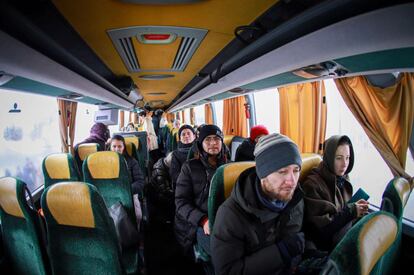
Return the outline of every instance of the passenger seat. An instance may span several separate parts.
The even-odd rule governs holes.
[[[80,274],[123,274],[121,253],[113,221],[110,217],[103,199],[96,188],[89,184],[81,182],[60,182],[46,189],[41,198],[41,205],[45,216],[47,227],[48,245],[53,274],[65,275]]]
[[[80,181],[81,179],[76,166],[73,158],[71,154],[67,153],[56,153],[48,155],[44,158],[42,163],[42,167],[44,178],[44,183],[45,181],[44,187],[45,189],[50,186],[58,182],[65,181]]]
[[[2,232],[6,258],[10,264],[14,274],[37,274],[39,275],[48,274],[48,262],[45,248],[42,244],[42,238],[39,219],[33,205],[29,206],[26,197],[26,193],[31,197],[25,183],[16,178],[10,177],[0,178],[0,212]]]

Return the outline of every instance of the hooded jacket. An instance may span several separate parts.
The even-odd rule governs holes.
[[[351,199],[353,192],[353,188],[349,180],[348,173],[352,170],[354,161],[354,154],[351,141],[347,136],[341,136],[337,135],[330,138],[326,141],[323,160],[318,167],[312,170],[302,185],[304,193],[305,207],[305,216],[304,223],[306,235],[316,244],[317,248],[324,250],[332,250],[350,228],[353,220],[356,216],[355,204],[348,205],[347,202]],[[350,158],[349,165],[344,176],[340,177],[335,175],[334,170],[335,155],[339,142],[346,139],[350,145]]]
[[[208,154],[204,152],[199,143],[197,142],[198,149],[200,153],[197,158],[186,161],[181,168],[181,172],[178,177],[175,193],[175,199],[176,211],[174,228],[177,240],[187,254],[190,254],[191,249],[196,237],[196,231],[198,226],[201,226],[200,223],[207,215],[207,202],[211,179],[218,167],[227,162],[227,159],[225,155],[225,148],[224,143],[220,153],[217,157],[217,164],[215,168],[208,163]]]
[[[274,212],[263,206],[260,202],[255,188],[260,182],[254,167],[243,172],[240,176],[230,196],[220,207],[217,214],[212,232],[211,243],[212,259],[216,274],[286,274],[287,270],[278,247],[276,243],[282,239],[301,230],[303,217],[303,202],[301,189],[297,188],[292,198],[283,210],[279,212]]]

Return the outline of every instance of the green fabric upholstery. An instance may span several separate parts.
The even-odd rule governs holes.
[[[81,182],[62,182],[53,185],[45,190],[41,199],[41,204],[45,217],[47,226],[48,246],[48,251],[51,259],[53,274],[123,274],[122,269],[121,254],[113,221],[110,217],[103,199],[96,188],[89,184]],[[71,222],[68,220],[71,214],[80,217],[79,219]],[[83,215],[88,212],[90,215]]]
[[[74,149],[74,155],[77,167],[79,171],[80,176],[82,177],[83,175],[82,166],[84,161],[87,157],[89,154],[103,150],[98,143],[84,143],[82,144],[78,144]]]
[[[77,169],[74,159],[71,154],[67,153],[54,153],[56,154],[51,154],[47,156],[43,159],[42,166],[43,173],[44,177],[44,189],[58,182],[67,181],[80,181],[80,176]],[[58,171],[54,173],[52,172],[58,170]]]
[[[170,151],[173,151],[177,149],[178,145],[178,129],[174,128],[171,133],[170,146]]]
[[[395,269],[397,269],[399,265],[399,261],[401,250],[402,228],[403,211],[411,192],[410,184],[405,178],[396,177],[390,181],[386,187],[382,197],[381,210],[388,212],[392,214],[397,218],[398,224],[398,232],[397,238],[390,249],[382,258],[382,274],[393,274]]]
[[[381,259],[388,251],[397,238],[398,226],[396,218],[392,214],[382,211],[377,211],[365,216],[350,229],[332,252],[328,262],[321,274],[324,275],[356,275],[381,274],[382,263]]]
[[[147,176],[147,171],[146,171],[144,155],[140,152],[139,148],[142,148],[140,141],[138,137],[134,135],[129,135],[124,137],[127,148],[126,147],[128,155],[136,159],[138,162],[141,170],[144,174],[144,176]]]
[[[35,210],[31,209],[26,200],[25,183],[16,178],[8,177],[4,177],[0,179],[0,208],[1,226],[4,245],[4,252],[7,259],[10,264],[14,274],[47,274],[48,266],[46,251],[42,245],[39,219]],[[12,214],[6,204],[12,200],[16,200],[17,214]],[[11,190],[11,193],[5,192],[6,189]]]
[[[211,181],[208,200],[208,211],[209,225],[212,230],[214,227],[214,223],[217,211],[219,207],[231,193],[232,190],[240,174],[247,169],[256,165],[254,161],[245,161],[243,162],[238,162],[230,163],[220,166],[216,171]]]
[[[94,153],[88,156],[83,165],[84,181],[95,186],[104,199],[105,203],[108,208],[118,202],[121,202],[125,209],[132,223],[137,227],[130,182],[130,177],[128,171],[126,162],[123,156],[116,152],[105,151]],[[138,248],[123,252],[123,258],[128,265],[126,267],[127,270],[137,270],[138,266]],[[117,170],[118,174],[105,178],[98,178],[94,176],[94,172],[100,172],[109,170],[114,168],[113,165],[118,165]],[[93,171],[90,169],[93,163],[98,164],[95,168],[99,171]]]

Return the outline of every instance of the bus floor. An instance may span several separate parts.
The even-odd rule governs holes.
[[[145,273],[147,275],[165,275],[185,274],[200,275],[205,274],[201,265],[202,264],[197,264],[192,260],[183,255],[173,233],[173,224],[168,224],[148,223],[145,228],[144,244],[145,250],[145,264],[146,268]]]

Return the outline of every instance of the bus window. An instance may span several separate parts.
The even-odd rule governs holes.
[[[200,125],[205,123],[205,114],[204,105],[202,105],[194,107],[195,117],[195,121],[196,125]]]
[[[274,88],[269,89],[257,92],[253,94],[254,98],[255,105],[256,119],[256,125],[264,125],[268,129],[270,133],[280,133],[280,124],[279,101],[278,91]]]
[[[215,105],[215,110],[217,121],[216,125],[221,129],[223,128],[223,100],[219,100],[221,101],[217,101],[213,103],[211,103]]]
[[[98,106],[90,104],[82,103],[79,102],[77,107],[76,122],[76,128],[74,142],[75,145],[83,140],[87,137],[89,136],[90,128],[93,126],[94,122],[94,115],[97,110],[98,110]],[[111,130],[111,134],[113,133]],[[118,126],[115,127],[118,128]]]
[[[184,110],[184,118],[185,124],[191,124],[190,115],[190,109],[188,108]]]
[[[327,138],[333,135],[348,135],[353,144],[355,155],[355,161],[353,169],[350,174],[351,181],[355,191],[360,187],[364,189],[370,196],[369,202],[378,207],[381,205],[382,195],[387,183],[394,177],[390,170],[363,130],[359,123],[348,108],[339,93],[333,80],[325,80],[327,108],[327,123],[326,136]]]
[[[26,183],[31,192],[43,185],[44,181],[41,165],[44,157],[49,154],[61,151],[61,143],[59,131],[58,114],[58,110],[56,98],[26,93],[19,93],[0,89],[1,96],[0,105],[0,109],[2,113],[0,116],[0,132],[2,136],[0,140],[0,176],[14,176],[19,178]]]
[[[410,196],[406,206],[404,210],[404,218],[411,220],[413,223],[414,221],[414,196]],[[410,151],[410,150],[407,151],[406,166],[406,171],[409,175],[413,176],[414,174],[414,159]]]

